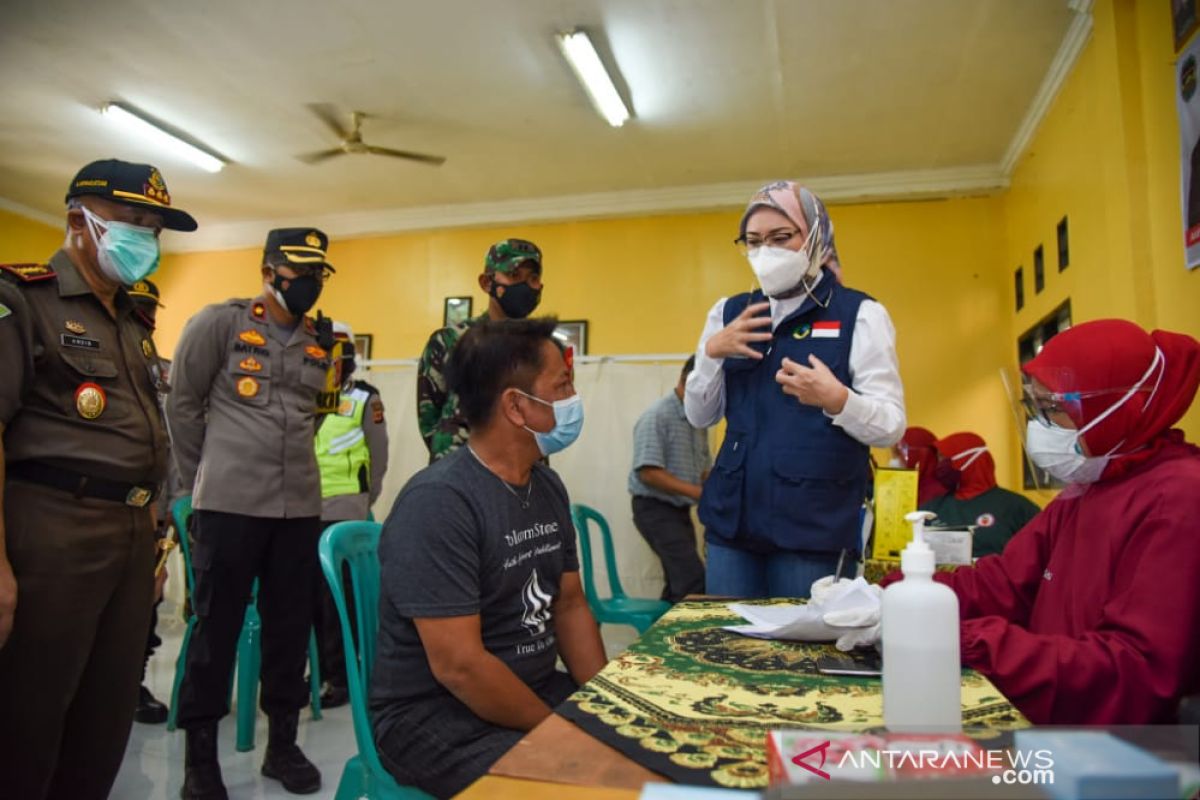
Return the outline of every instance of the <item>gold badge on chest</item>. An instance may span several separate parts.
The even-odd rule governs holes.
[[[106,408],[107,400],[104,390],[97,384],[89,382],[80,385],[75,392],[75,400],[77,411],[83,419],[94,420],[101,416]]]
[[[143,339],[141,343],[141,347],[145,357],[149,360],[153,355],[153,347],[149,339]]]
[[[73,334],[80,335],[86,333],[86,327],[81,323],[74,320],[66,320],[64,324],[66,330]]]
[[[252,377],[241,377],[236,384],[236,388],[238,395],[244,398],[253,398],[259,393],[260,385],[258,380]]]

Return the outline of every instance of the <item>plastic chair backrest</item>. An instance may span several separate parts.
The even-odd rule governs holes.
[[[319,542],[319,557],[323,573],[330,586],[341,626],[354,729],[360,756],[375,775],[385,774],[385,770],[379,761],[367,712],[367,692],[371,680],[379,622],[380,569],[377,549],[382,527],[379,523],[363,521],[335,523],[325,530]],[[343,576],[343,564],[348,564],[355,609],[355,628],[350,627]]]
[[[194,603],[192,596],[193,588],[195,584],[188,533],[190,520],[192,513],[192,495],[186,495],[177,499],[171,506],[171,511],[175,526],[178,539],[178,544],[184,561],[186,577],[186,589],[189,599]]]
[[[617,572],[615,554],[610,529],[604,517],[597,510],[582,504],[571,504],[572,519],[579,534],[579,549],[582,563],[585,594],[592,605],[600,599],[596,592],[593,569],[589,522],[594,522],[600,531],[611,598],[622,598],[626,596]]]

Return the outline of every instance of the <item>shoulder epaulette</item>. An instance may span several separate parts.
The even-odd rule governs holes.
[[[9,275],[18,279],[20,283],[28,283],[55,278],[57,273],[47,264],[25,263],[21,264],[0,264],[0,275]]]

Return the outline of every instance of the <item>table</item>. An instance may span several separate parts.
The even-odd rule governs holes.
[[[647,780],[667,778],[682,783],[756,789],[767,785],[764,741],[767,729],[801,728],[859,732],[882,729],[882,694],[879,679],[824,676],[816,671],[815,658],[833,651],[832,645],[750,639],[722,629],[741,620],[720,601],[686,601],[677,605],[555,711],[580,727],[577,731],[555,716],[543,722],[492,768],[491,774],[523,779],[633,789]],[[1029,726],[1026,720],[982,674],[963,670],[964,731],[987,737],[999,731]]]

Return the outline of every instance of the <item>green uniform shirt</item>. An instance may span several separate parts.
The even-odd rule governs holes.
[[[467,423],[460,411],[458,397],[447,388],[444,373],[447,357],[460,338],[477,322],[485,318],[486,314],[473,319],[437,330],[430,337],[419,361],[417,383],[417,413],[419,430],[429,452],[431,463],[466,443],[469,433]]]
[[[88,475],[132,483],[158,483],[166,475],[167,435],[159,406],[156,382],[159,358],[153,342],[151,324],[138,311],[123,289],[114,295],[115,318],[109,314],[66,253],[59,250],[46,265],[13,265],[0,276],[0,423],[5,424],[4,447],[6,462],[32,461],[46,463]]]
[[[939,515],[933,525],[957,526],[976,525],[973,541],[973,557],[977,558],[1002,552],[1009,539],[1040,512],[1039,506],[1023,496],[999,487],[993,488],[968,500],[957,499],[952,495],[945,495],[934,499],[921,506],[921,510],[931,511]]]

